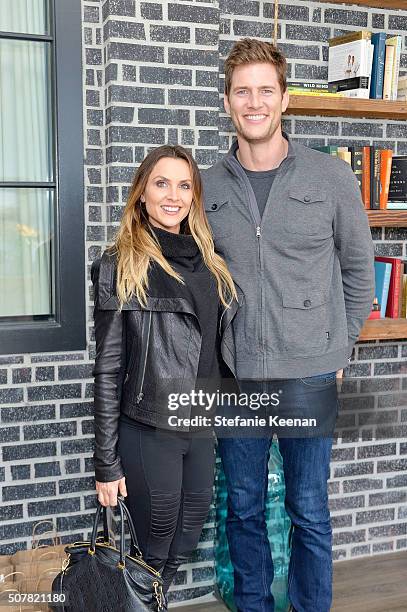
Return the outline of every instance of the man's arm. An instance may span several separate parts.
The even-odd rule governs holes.
[[[334,220],[334,239],[341,267],[343,288],[348,328],[348,357],[352,354],[353,347],[359,336],[362,327],[371,310],[374,296],[374,248],[367,216],[362,202],[360,190],[355,176],[349,165],[344,162],[339,169],[337,180],[333,186],[336,210]]]

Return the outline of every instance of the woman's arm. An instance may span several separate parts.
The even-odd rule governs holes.
[[[98,290],[100,259],[92,264],[91,275],[94,291],[94,319],[96,346],[95,366],[93,370],[94,382],[95,449],[94,454],[95,476],[98,483],[106,483],[121,480],[124,474],[120,459],[117,454],[118,430],[118,424],[120,413],[121,379],[119,375],[124,357],[125,323],[125,314],[116,310],[103,310],[99,308],[98,297]]]

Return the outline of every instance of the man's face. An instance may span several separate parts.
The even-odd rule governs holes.
[[[233,72],[229,95],[225,96],[224,103],[226,111],[230,115],[238,135],[250,143],[268,142],[280,126],[282,114],[287,108],[289,100],[288,91],[282,93],[278,78],[276,68],[270,63],[253,63],[236,67]]]

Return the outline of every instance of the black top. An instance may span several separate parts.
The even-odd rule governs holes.
[[[260,215],[262,217],[269,196],[278,168],[265,171],[255,171],[249,170],[240,164],[244,170],[248,178],[255,195]],[[235,153],[236,159],[238,159],[236,154]]]

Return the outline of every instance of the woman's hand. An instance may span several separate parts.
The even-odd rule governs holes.
[[[125,477],[122,477],[121,479],[110,482],[102,482],[96,481],[96,489],[98,496],[98,500],[102,506],[117,506],[117,499],[118,493],[126,498],[127,494],[125,481]]]

